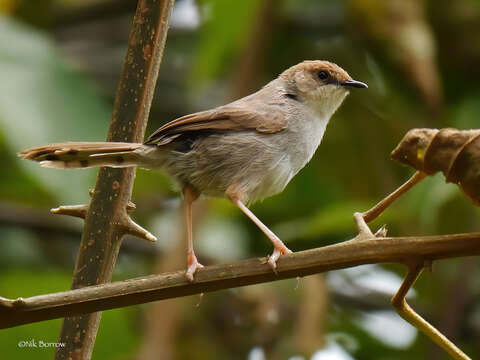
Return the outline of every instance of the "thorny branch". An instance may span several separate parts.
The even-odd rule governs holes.
[[[119,169],[101,168],[90,205],[62,206],[53,212],[84,218],[85,223],[72,281],[72,288],[77,289],[87,286],[109,282],[111,278],[121,244],[125,234],[140,236],[153,241],[154,236],[133,222],[129,215],[129,203],[136,170],[132,168]],[[170,15],[175,0],[139,0],[131,31],[126,55],[116,95],[107,141],[121,141],[140,142],[143,138],[167,34]],[[64,320],[59,341],[68,344],[64,347],[58,348],[55,359],[90,359],[99,325],[101,313],[68,317]]]
[[[0,225],[18,227],[32,230],[39,234],[46,234],[41,240],[52,242],[58,241],[58,237],[66,240],[71,241],[70,246],[78,246],[78,240],[82,234],[82,226],[75,221],[64,217],[53,217],[44,211],[14,204],[0,201]],[[122,245],[122,251],[132,253],[151,258],[157,256],[162,250],[158,247],[152,248],[151,244],[145,241],[138,241],[138,238],[131,235],[125,235]]]
[[[408,267],[408,272],[401,286],[394,296],[391,302],[398,314],[441,347],[456,360],[469,360],[470,358],[452,342],[408,305],[406,301],[406,294],[420,275],[424,267],[432,267],[432,259],[413,257],[406,264]],[[402,195],[429,175],[419,169],[410,179],[367,211],[362,213],[358,212],[354,213],[354,218],[359,230],[357,240],[372,238],[373,235],[367,223],[375,219]],[[409,138],[411,133],[417,132],[413,129],[407,135],[396,150],[391,154],[394,154],[406,144],[407,149],[411,148],[410,141],[405,142],[404,140]],[[437,149],[434,158],[444,154]],[[417,152],[416,157],[423,152]],[[419,143],[413,143],[414,147]],[[405,159],[402,155],[399,159]],[[477,194],[475,191],[471,194]]]
[[[264,258],[255,258],[229,264],[209,266],[198,271],[193,284],[187,281],[183,271],[178,271],[89,287],[27,298],[10,299],[0,298],[0,328],[6,328],[39,321],[139,304],[159,300],[278,280],[298,277],[365,264],[382,263],[400,263],[410,267],[413,262],[429,263],[436,260],[475,255],[480,255],[480,232],[463,234],[417,237],[403,237],[371,238],[363,240],[352,240],[337,244],[282,256],[278,263],[278,275],[274,274]]]

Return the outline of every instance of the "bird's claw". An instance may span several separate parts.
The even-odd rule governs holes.
[[[191,283],[195,282],[194,281],[194,275],[198,269],[204,268],[204,266],[200,263],[198,261],[194,253],[190,253],[188,257],[186,275],[187,280]]]
[[[269,257],[267,262],[268,264],[274,272],[276,275],[277,273],[277,265],[276,263],[280,256],[283,255],[292,253],[292,251],[285,246],[281,247],[275,247],[273,252]]]

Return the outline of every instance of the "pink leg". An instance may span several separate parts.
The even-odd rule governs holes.
[[[190,187],[185,187],[183,190],[185,207],[185,211],[187,240],[188,247],[187,248],[187,264],[186,277],[190,282],[194,282],[194,274],[196,270],[205,267],[199,263],[193,249],[193,243],[192,220],[192,204],[198,197],[198,193]]]
[[[276,271],[276,262],[280,256],[285,254],[292,253],[278,237],[265,225],[253,214],[244,203],[235,196],[227,195],[230,200],[261,229],[264,233],[271,241],[274,247],[274,252],[269,256],[268,263],[273,270]]]

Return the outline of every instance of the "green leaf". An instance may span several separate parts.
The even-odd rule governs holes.
[[[110,111],[105,101],[101,99],[92,86],[83,76],[69,66],[58,53],[52,41],[44,34],[6,17],[0,17],[0,82],[0,128],[7,147],[13,154],[28,147],[41,145],[54,142],[81,140],[104,140],[110,115]],[[85,200],[89,184],[93,182],[91,170],[83,171],[55,171],[41,168],[36,164],[18,160],[22,169],[33,176],[61,201],[80,201]]]

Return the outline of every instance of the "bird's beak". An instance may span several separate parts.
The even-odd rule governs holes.
[[[365,83],[358,81],[351,79],[353,80],[347,80],[344,82],[339,84],[342,86],[345,86],[357,88],[368,88],[368,85]]]

